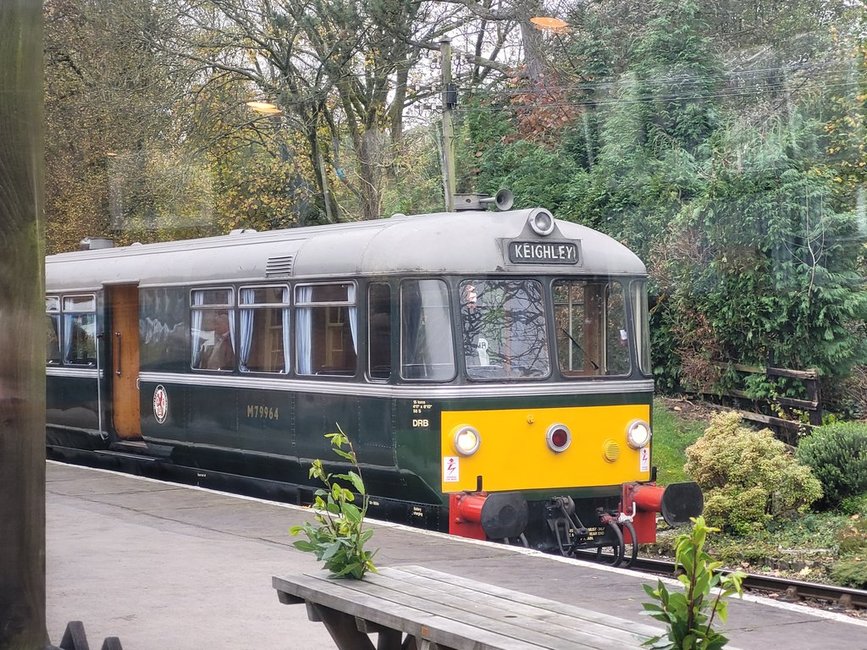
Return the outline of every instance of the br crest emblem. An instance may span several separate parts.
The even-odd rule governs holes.
[[[153,411],[156,421],[160,424],[164,423],[167,417],[168,411],[168,397],[166,389],[162,385],[158,385],[154,390],[153,399]]]

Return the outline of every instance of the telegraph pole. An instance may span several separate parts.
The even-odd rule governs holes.
[[[442,109],[443,155],[442,168],[446,211],[454,211],[455,182],[454,139],[452,112],[457,102],[457,90],[451,79],[451,48],[450,39],[445,38],[440,42],[442,85]]]
[[[0,4],[0,132],[0,272],[0,330],[3,336],[0,358],[0,650],[42,648],[46,645],[45,530],[45,384],[44,377],[45,347],[43,247],[40,224],[42,205],[42,0],[3,0]]]

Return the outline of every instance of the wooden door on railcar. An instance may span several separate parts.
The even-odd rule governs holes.
[[[137,285],[119,285],[107,287],[106,294],[109,305],[111,329],[111,350],[112,406],[114,430],[120,439],[136,439],[141,437],[138,378],[140,366],[139,347],[139,309]]]

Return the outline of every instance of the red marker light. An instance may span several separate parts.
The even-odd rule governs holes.
[[[547,430],[547,443],[550,449],[557,453],[562,452],[568,448],[571,442],[571,434],[569,430],[565,425],[559,424],[554,424]]]

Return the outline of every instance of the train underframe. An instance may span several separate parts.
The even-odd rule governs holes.
[[[520,492],[482,493],[458,493],[449,495],[449,533],[465,537],[496,540],[570,557],[594,554],[599,560],[615,566],[629,566],[636,558],[639,544],[653,543],[656,538],[657,517],[661,516],[668,525],[675,526],[688,523],[690,518],[702,514],[704,496],[696,483],[688,482],[661,487],[651,483],[627,483],[620,486],[620,493],[605,497],[575,498],[567,495],[529,501]]]

